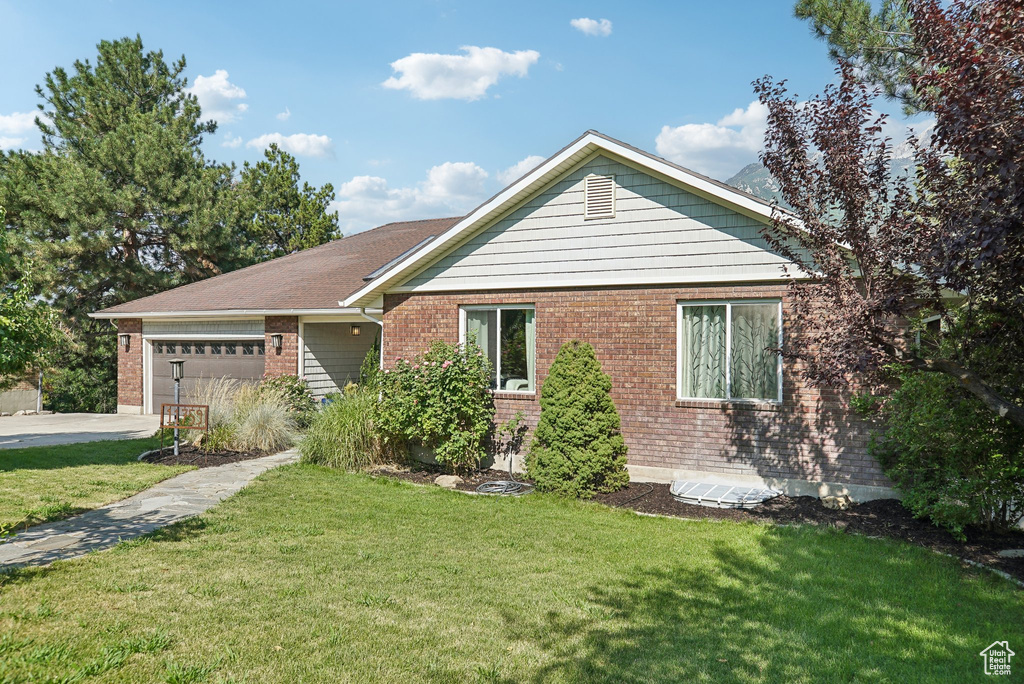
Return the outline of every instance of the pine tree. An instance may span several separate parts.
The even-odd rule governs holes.
[[[237,189],[236,220],[232,222],[239,227],[240,261],[246,265],[281,256],[319,245],[340,237],[337,213],[328,211],[329,204],[334,200],[334,188],[329,183],[319,188],[300,182],[299,165],[292,155],[272,144],[265,152],[265,159],[251,165],[246,161]]]
[[[37,122],[45,148],[38,154],[20,151],[9,154],[0,177],[0,198],[21,238],[20,248],[33,258],[37,291],[58,306],[80,328],[89,312],[221,272],[218,265],[234,249],[220,200],[230,187],[232,167],[207,163],[200,148],[203,136],[217,128],[213,122],[202,122],[199,103],[186,89],[184,57],[169,65],[159,51],[145,52],[140,38],[100,42],[97,64],[77,60],[71,73],[57,67],[36,90],[43,102]]]
[[[614,491],[628,484],[629,477],[625,467],[627,448],[620,431],[620,418],[610,394],[612,385],[610,377],[604,373],[591,345],[574,339],[562,346],[542,387],[540,402],[541,414],[527,458],[527,473],[540,491],[552,491],[588,499],[598,492]]]
[[[810,21],[814,35],[828,43],[830,57],[837,62],[850,62],[857,65],[864,80],[882,88],[886,95],[902,103],[907,114],[921,111],[924,106],[921,98],[912,85],[913,76],[921,71],[922,52],[916,44],[912,25],[913,17],[908,0],[884,0],[875,8],[870,0],[797,0],[793,11],[798,18]]]

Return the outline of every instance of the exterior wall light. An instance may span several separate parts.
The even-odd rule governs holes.
[[[271,334],[270,338],[271,342],[271,346],[276,350],[281,350],[283,342],[283,335],[279,333]]]
[[[119,341],[119,345],[127,350],[129,348],[131,336],[127,333],[120,333],[118,336]]]
[[[170,360],[172,372],[172,379],[177,382],[183,378],[183,371],[184,359],[178,358]],[[175,400],[177,404],[177,396]]]
[[[352,336],[361,336],[361,325],[356,325],[354,324],[350,326]]]

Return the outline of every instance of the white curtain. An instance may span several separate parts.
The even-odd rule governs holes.
[[[778,355],[772,350],[778,347],[778,303],[733,305],[732,310],[731,364],[731,396],[737,398],[777,400],[778,396]]]
[[[493,310],[471,310],[466,312],[467,330],[466,342],[473,342],[479,346],[490,363],[492,371],[492,387],[497,387],[496,368],[496,358],[497,312]]]
[[[535,357],[536,353],[535,344],[535,315],[533,310],[526,310],[526,345],[527,367],[528,391],[534,391],[535,381]]]
[[[722,305],[705,306],[682,306],[681,365],[681,379],[680,396],[687,398],[707,398],[726,399],[726,307]]]

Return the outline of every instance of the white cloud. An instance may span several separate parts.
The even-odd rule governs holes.
[[[399,76],[393,76],[382,83],[383,87],[397,90],[406,89],[417,99],[428,100],[450,98],[470,101],[480,99],[503,75],[526,76],[529,69],[540,57],[538,51],[530,50],[507,52],[491,47],[464,46],[460,48],[464,55],[413,53],[390,64],[392,68]]]
[[[279,133],[269,133],[250,140],[246,143],[246,147],[264,149],[275,143],[284,150],[296,156],[325,157],[333,156],[334,152],[332,139],[326,135],[304,134],[295,134],[286,136]]]
[[[663,157],[699,172],[720,179],[729,178],[745,165],[757,160],[758,154],[763,147],[768,108],[757,101],[752,101],[746,109],[738,108],[715,123],[688,124],[676,127],[663,126],[656,140],[656,151]]]
[[[222,147],[229,148],[238,148],[242,145],[243,141],[242,136],[232,137],[228,133],[228,137],[222,142]]]
[[[193,85],[187,91],[196,96],[203,111],[205,120],[211,119],[221,123],[228,123],[236,120],[239,115],[248,109],[248,105],[235,101],[247,98],[245,90],[229,81],[227,70],[216,70],[212,76],[197,76]]]
[[[37,112],[15,112],[8,115],[0,115],[0,149],[10,149],[20,147],[28,140],[23,134],[27,133],[35,128],[34,119],[41,114]]]
[[[291,114],[290,110],[287,106],[284,111],[277,114],[276,118],[281,121],[286,121],[290,118]]]
[[[510,167],[497,173],[497,177],[502,184],[507,185],[518,179],[544,161],[545,158],[537,155],[532,155],[527,157]]]
[[[374,176],[357,176],[342,184],[337,191],[337,199],[330,208],[337,211],[344,233],[357,232],[392,221],[432,218],[464,214],[485,199],[488,173],[473,162],[447,162],[429,169],[425,180],[412,187],[391,188],[385,178]]]
[[[593,36],[608,37],[612,32],[612,21],[603,18],[598,20],[589,18],[584,17],[571,20],[570,25],[586,35]]]

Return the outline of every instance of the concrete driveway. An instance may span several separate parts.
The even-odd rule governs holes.
[[[52,414],[44,415],[0,417],[0,449],[36,446],[47,446],[104,440],[143,438],[153,436],[159,425],[159,416],[119,414]]]

